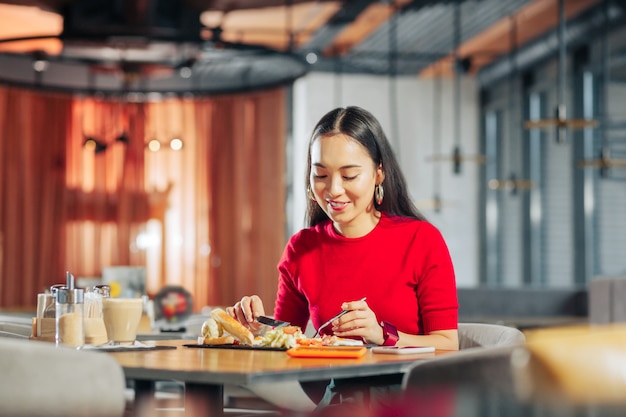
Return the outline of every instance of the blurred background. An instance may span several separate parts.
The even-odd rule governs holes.
[[[270,307],[275,297],[278,259],[289,236],[304,226],[306,145],[315,122],[333,107],[355,105],[369,109],[381,122],[397,154],[417,206],[442,232],[451,251],[460,290],[497,289],[510,298],[498,298],[500,312],[512,308],[507,299],[521,304],[516,311],[532,310],[538,295],[554,290],[566,295],[584,291],[595,277],[626,275],[626,9],[622,0],[444,0],[348,1],[244,0],[128,1],[15,0],[0,3],[0,309],[34,309],[37,293],[62,280],[67,269],[78,277],[99,279],[105,267],[123,265],[145,267],[145,290],[151,297],[167,286],[180,286],[191,294],[196,312],[206,305],[230,305],[246,294],[259,293]],[[571,304],[569,297],[544,301]],[[471,311],[472,315],[492,315],[491,311]]]

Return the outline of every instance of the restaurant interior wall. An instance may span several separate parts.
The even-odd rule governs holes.
[[[481,87],[482,151],[490,158],[480,175],[479,187],[483,188],[481,234],[481,283],[494,286],[584,287],[595,277],[624,275],[626,268],[623,255],[626,251],[626,167],[623,163],[626,153],[626,27],[623,23],[608,34],[608,60],[602,56],[604,36],[602,32],[570,45],[565,63],[567,70],[565,101],[570,119],[596,120],[599,124],[597,128],[569,129],[567,143],[556,143],[556,128],[540,129],[523,129],[524,120],[533,119],[551,119],[558,101],[559,63],[556,54],[537,62],[517,73]],[[507,179],[512,177],[533,182],[529,189],[507,190],[489,189],[488,182],[494,178]],[[610,150],[610,163],[617,164],[600,169],[602,148]]]

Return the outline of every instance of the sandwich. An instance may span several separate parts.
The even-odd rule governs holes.
[[[232,317],[224,310],[220,308],[215,308],[210,313],[210,318],[203,323],[202,330],[202,336],[205,344],[231,344],[237,342],[247,345],[252,345],[254,340],[252,332]]]

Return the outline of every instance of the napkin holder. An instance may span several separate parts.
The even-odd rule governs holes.
[[[32,334],[31,339],[33,340],[49,342],[55,342],[56,324],[55,318],[42,318],[32,317]]]
[[[84,323],[85,339],[85,344],[92,345],[98,345],[107,343],[108,339],[103,319],[99,318],[86,318]],[[30,338],[32,340],[48,342],[55,342],[56,323],[54,318],[43,318],[39,319],[33,316],[32,321],[32,334]]]

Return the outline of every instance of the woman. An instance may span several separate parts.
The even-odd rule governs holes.
[[[278,264],[279,280],[274,317],[305,329],[309,318],[316,329],[343,309],[349,312],[322,329],[321,333],[331,333],[339,337],[358,338],[369,344],[406,346],[425,345],[451,350],[458,350],[457,318],[458,309],[454,271],[447,247],[439,231],[424,219],[411,202],[404,178],[388,141],[378,121],[368,112],[356,106],[331,110],[316,125],[310,140],[307,159],[308,227],[291,237]],[[244,297],[227,311],[257,335],[263,328],[254,318],[265,314],[264,305],[258,295]]]

